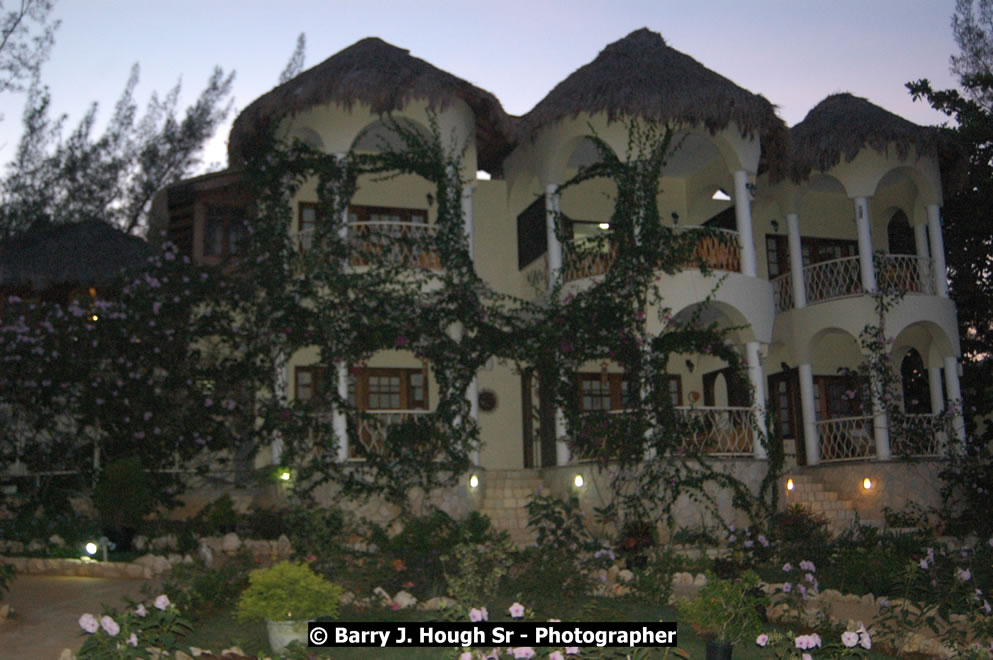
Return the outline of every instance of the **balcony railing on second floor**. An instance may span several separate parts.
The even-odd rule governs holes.
[[[563,281],[568,282],[605,274],[616,258],[616,249],[612,246],[608,247],[605,243],[577,239],[563,245]],[[710,234],[700,236],[691,256],[682,266],[687,269],[699,267],[701,260],[712,270],[741,272],[738,233],[729,229],[707,229],[711,232],[720,232],[716,235]],[[677,227],[674,231],[681,233],[702,231],[701,227]]]
[[[387,221],[367,221],[347,224],[347,242],[349,250],[349,263],[353,266],[389,266],[407,268],[425,268],[433,270],[441,270],[440,254],[433,244],[437,226],[419,223]],[[304,230],[297,233],[297,238],[300,249],[304,252],[312,248],[314,237],[314,230]]]
[[[943,455],[952,431],[950,418],[943,414],[906,414],[898,425],[891,425],[890,431],[891,447],[893,456],[928,457]]]
[[[382,454],[385,449],[385,442],[391,426],[395,426],[428,414],[428,410],[374,410],[364,411],[352,419],[355,426],[355,436],[368,453]],[[361,455],[354,446],[349,449],[349,458],[357,458]]]
[[[820,262],[803,267],[804,287],[807,304],[861,295],[865,292],[862,285],[860,257],[854,256]],[[894,288],[903,292],[927,295],[936,295],[936,280],[933,259],[911,255],[883,255],[875,257],[876,277],[877,285],[881,288]],[[776,312],[788,311],[794,307],[792,274],[788,272],[772,279]]]
[[[750,455],[754,453],[753,430],[754,413],[752,409],[747,407],[677,407],[676,412],[694,428],[691,433],[682,439],[682,449],[687,452],[694,453],[731,456],[736,455]]]

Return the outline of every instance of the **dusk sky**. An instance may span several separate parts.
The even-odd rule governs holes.
[[[153,91],[164,93],[181,77],[186,104],[201,90],[214,64],[235,72],[234,111],[205,154],[205,162],[223,163],[228,126],[238,111],[275,85],[301,31],[307,34],[306,67],[313,66],[365,36],[379,37],[436,66],[494,93],[509,114],[524,114],[569,73],[592,60],[604,46],[643,26],[660,33],[673,47],[778,106],[781,117],[792,127],[826,95],[846,90],[920,124],[943,122],[943,117],[911,99],[904,86],[908,81],[927,76],[938,87],[954,86],[948,58],[956,49],[949,24],[955,0],[837,0],[831,3],[796,0],[723,1],[644,0],[590,1],[506,0],[500,3],[402,2],[387,0],[344,1],[186,0],[152,1],[60,0],[54,13],[63,21],[42,79],[51,89],[54,112],[69,114],[69,127],[74,126],[90,102],[99,101],[101,121],[110,115],[134,62],[142,65],[137,97],[143,103]],[[10,160],[19,140],[23,95],[8,94],[0,100],[0,161]]]

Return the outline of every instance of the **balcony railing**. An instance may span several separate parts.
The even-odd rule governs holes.
[[[940,414],[906,414],[899,426],[891,426],[890,431],[891,447],[894,457],[933,457],[942,455],[950,437],[951,429],[950,419],[946,415]]]
[[[425,410],[369,410],[355,416],[353,420],[355,427],[355,436],[364,448],[366,453],[382,454],[385,449],[385,442],[391,426],[395,426],[403,423],[430,414]],[[361,454],[356,447],[352,446],[349,450],[349,458],[360,458]]]
[[[834,462],[850,460],[863,460],[875,456],[875,445],[873,433],[873,418],[869,416],[858,416],[820,420],[815,423],[820,443],[820,458],[822,462]]]
[[[862,287],[860,257],[841,258],[822,262],[803,267],[806,303],[811,304],[848,297],[861,295],[865,292]],[[874,259],[877,284],[880,288],[893,288],[906,293],[937,295],[934,262],[931,258],[908,255],[881,255]],[[777,314],[794,308],[792,275],[787,272],[773,279],[774,298]]]
[[[616,248],[599,241],[577,239],[563,245],[563,281],[568,282],[605,274],[616,258]],[[717,235],[710,234],[701,236],[698,240],[691,256],[682,266],[687,269],[699,267],[701,260],[712,270],[740,272],[740,250],[737,232],[729,230],[708,228],[707,232],[718,232]],[[702,231],[701,227],[678,227],[674,230],[679,233]]]
[[[754,419],[752,408],[744,407],[676,407],[677,412],[691,427],[691,433],[682,439],[682,449],[689,453],[698,453],[716,455],[751,455],[754,451],[752,426]]]
[[[385,221],[370,221],[368,222],[355,222],[347,224],[347,242],[349,250],[349,263],[353,266],[389,266],[405,268],[425,268],[433,270],[441,270],[440,254],[434,245],[436,226],[418,223]],[[313,246],[314,230],[304,230],[297,233],[297,240],[301,251],[307,251]]]

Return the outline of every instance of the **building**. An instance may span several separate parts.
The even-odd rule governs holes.
[[[706,354],[680,355],[670,381],[671,400],[686,413],[707,420],[707,435],[694,440],[753,483],[761,472],[765,454],[751,429],[752,418],[765,425],[767,405],[788,452],[796,456],[794,497],[845,521],[856,508],[872,516],[884,505],[900,508],[912,494],[929,501],[913,481],[935,482],[935,462],[904,463],[900,456],[938,457],[963,436],[963,427],[938,428],[938,413],[959,399],[957,313],[948,295],[940,219],[943,186],[938,135],[846,93],[828,96],[791,130],[776,116],[774,106],[666,45],[662,37],[643,28],[606,47],[595,60],[570,75],[523,117],[507,117],[494,96],[376,38],[364,39],[254,101],[237,119],[230,135],[230,159],[236,164],[278,117],[280,132],[331,154],[376,148],[377,140],[389,138],[381,118],[386,114],[423,127],[434,110],[444,138],[465,146],[463,178],[474,180],[461,201],[476,270],[495,290],[526,300],[540,300],[553,278],[562,278],[567,291],[582,290],[609,266],[609,255],[578,257],[575,246],[598,232],[610,213],[610,184],[590,180],[559,195],[557,187],[598,155],[588,137],[591,129],[619,155],[627,149],[627,119],[652,118],[676,127],[676,148],[665,165],[659,201],[663,219],[681,232],[704,226],[727,232],[733,245],[704,238],[698,248],[714,272],[691,267],[661,282],[663,296],[676,324],[697,316],[734,329],[733,338],[747,366],[747,382],[718,358]],[[591,470],[573,459],[547,415],[542,426],[533,382],[499,363],[485,366],[468,392],[481,428],[482,447],[477,462],[495,480],[517,475],[522,489],[540,480],[565,493],[574,472]],[[212,264],[237,251],[249,202],[234,169],[173,185],[156,198],[156,223],[198,261]],[[881,283],[906,293],[886,319],[891,361],[904,380],[904,409],[936,425],[923,441],[890,428],[883,410],[858,411],[841,370],[862,361],[859,332],[876,319],[871,292]],[[358,405],[389,423],[428,412],[437,396],[431,367],[400,349],[379,353],[351,380],[339,373],[337,388],[351,389]],[[430,234],[436,211],[428,184],[403,175],[388,181],[363,181],[349,208],[349,232],[361,241],[364,233],[386,227],[400,235]],[[624,373],[605,361],[587,364],[578,375],[584,409],[623,409]],[[291,356],[284,378],[291,397],[308,398],[317,388],[316,349]],[[305,250],[317,219],[315,187],[303,186],[294,201],[292,233]],[[574,238],[562,245],[548,225],[549,211],[560,211]],[[412,268],[439,268],[437,261],[424,253],[396,255]],[[359,438],[374,445],[380,432],[370,426]],[[873,488],[860,490],[864,475],[873,479]],[[339,458],[348,461],[354,453],[345,446]]]

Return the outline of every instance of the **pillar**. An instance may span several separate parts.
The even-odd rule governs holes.
[[[478,376],[473,376],[467,389],[467,398],[470,404],[470,416],[474,422],[478,425],[479,419],[479,408],[478,401],[479,397]],[[480,456],[479,443],[471,453],[471,458],[473,465],[480,466]]]
[[[557,408],[555,412],[555,426],[556,440],[555,444],[556,450],[556,464],[561,466],[569,463],[571,457],[567,442],[567,432],[564,414],[561,409]]]
[[[875,443],[877,460],[884,461],[889,461],[892,457],[889,434],[889,421],[887,411],[885,406],[879,395],[880,391],[880,380],[878,375],[873,375],[872,381],[873,401],[873,434]]]
[[[343,406],[336,406],[333,412],[333,430],[338,443],[337,462],[346,462],[349,457],[349,440],[347,430],[347,418]],[[338,397],[343,401],[347,401],[348,395],[348,367],[343,360],[336,364],[336,389]]]
[[[753,437],[753,454],[756,459],[763,459],[767,458],[766,448],[762,445],[761,438],[767,436],[764,378],[761,365],[760,344],[757,340],[745,343],[746,359],[748,374],[753,393],[753,409],[755,417],[756,432]]]
[[[930,409],[932,414],[937,414],[941,412],[945,409],[944,403],[941,367],[928,367],[928,372],[930,396]]]
[[[958,371],[958,360],[953,356],[944,357],[944,373],[948,405],[948,409],[953,412],[952,423],[955,436],[959,444],[957,451],[962,450],[966,437],[961,392]]]
[[[940,218],[940,211],[938,205],[930,203],[927,207],[928,227],[928,233],[930,241],[931,256],[934,260],[936,287],[938,295],[945,298],[949,297],[945,256]],[[948,377],[946,372],[946,381]]]
[[[855,198],[856,219],[862,288],[865,294],[876,290],[876,282],[873,261],[873,252],[871,236],[869,211],[867,198],[861,196]]]
[[[918,277],[921,284],[920,289],[923,293],[930,291],[930,285],[927,281],[934,278],[933,271],[929,268],[930,254],[928,245],[927,230],[927,225],[922,223],[913,226],[915,247],[915,253],[918,258]]]
[[[798,221],[798,213],[789,213],[786,217],[787,221],[790,267],[792,281],[794,309],[802,309],[807,305],[805,283],[803,266],[801,238]]]
[[[736,223],[741,245],[741,260],[742,274],[752,277],[756,277],[756,261],[748,185],[748,173],[744,170],[735,170],[734,175],[734,193]]]
[[[814,396],[814,387],[812,369],[812,364],[799,364],[798,371],[801,399],[801,408],[804,431],[804,444],[807,461],[807,465],[817,465],[820,461],[820,451],[818,430],[816,424],[816,416]]]
[[[563,258],[563,249],[555,230],[556,220],[560,214],[560,196],[557,191],[558,187],[550,183],[546,188],[545,200],[546,214],[546,232],[548,248],[548,284],[550,291],[560,280]]]

